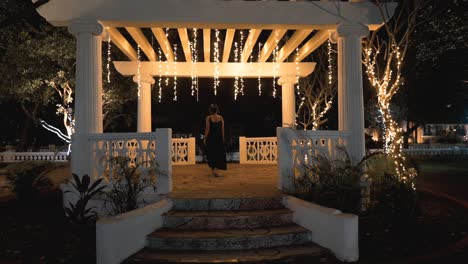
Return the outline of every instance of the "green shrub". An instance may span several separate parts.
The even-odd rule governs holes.
[[[107,201],[111,206],[111,211],[115,215],[130,211],[138,208],[139,204],[144,203],[148,189],[156,190],[156,186],[155,182],[156,178],[156,173],[158,173],[159,169],[155,161],[138,163],[133,166],[130,165],[130,159],[126,157],[111,157],[109,160],[112,168],[110,176],[112,183],[109,190],[106,193]]]
[[[7,179],[18,201],[21,202],[28,203],[34,201],[38,193],[45,190],[51,186],[51,181],[44,176],[49,172],[54,169],[54,164],[46,161],[23,161],[25,162],[14,163],[7,166]]]
[[[74,191],[67,191],[64,193],[71,193],[77,196],[78,198],[74,204],[70,202],[68,207],[63,208],[68,219],[72,224],[85,225],[90,225],[94,223],[97,218],[97,214],[94,209],[95,207],[88,207],[88,202],[102,191],[106,186],[101,184],[103,179],[99,179],[91,184],[91,180],[89,176],[85,175],[80,179],[76,174],[72,174],[75,182],[70,182],[74,189]]]
[[[417,193],[414,187],[417,171],[414,167],[407,163],[405,167],[410,168],[407,170],[407,174],[397,178],[395,171],[394,160],[385,155],[369,164],[368,174],[371,181],[371,199],[372,201],[371,214],[380,214],[384,216],[395,224],[404,224],[415,220],[418,212],[418,208]]]
[[[347,213],[358,213],[360,209],[361,197],[361,183],[366,180],[363,176],[364,174],[364,165],[367,160],[374,155],[365,156],[358,164],[353,164],[350,159],[348,154],[344,148],[339,147],[337,151],[343,155],[338,159],[332,160],[326,156],[320,154],[312,158],[313,160],[312,165],[305,165],[303,175],[296,180],[296,189],[300,197],[306,200],[312,201],[323,206],[335,208]]]

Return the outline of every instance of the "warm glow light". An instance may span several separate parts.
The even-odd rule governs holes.
[[[159,78],[158,79],[158,102],[160,103],[162,100],[162,66],[160,62],[158,65]],[[158,48],[158,60],[161,61],[162,57],[162,53],[161,48]]]
[[[198,61],[197,42],[197,29],[193,27],[192,32],[193,41],[190,44],[192,61],[191,78],[191,95],[194,96],[196,92],[196,97],[197,101],[199,100],[198,79],[198,64],[197,66]]]
[[[244,31],[242,30],[240,30],[240,47],[239,51],[241,55],[241,57],[243,57],[244,53],[243,54],[244,42]],[[244,79],[242,74],[241,72],[240,81],[240,91],[241,95],[244,95]],[[245,60],[243,59],[245,58],[241,58],[242,63]]]
[[[168,51],[169,53],[170,47],[168,40],[169,32],[169,28],[166,28],[165,31],[165,37],[166,37],[164,42],[166,49],[167,53]],[[169,78],[168,76],[169,72],[169,68],[168,59],[167,57],[165,61],[166,71],[165,86],[168,86],[169,84]]]
[[[239,77],[237,73],[236,72],[234,83],[234,100],[237,100],[238,93],[240,92],[239,89]],[[235,49],[234,50],[234,62],[237,63],[239,62],[239,49],[238,42],[235,42],[234,45]]]
[[[137,45],[137,98],[140,99],[141,95],[141,54],[140,47],[141,46]]]
[[[258,72],[258,95],[260,96],[262,93],[261,76],[260,75],[261,71],[259,67]],[[260,61],[261,51],[262,43],[259,42],[258,45],[258,52],[257,59],[258,63]]]
[[[402,155],[403,131],[393,119],[390,108],[390,102],[392,98],[398,91],[400,87],[402,57],[399,48],[396,44],[387,47],[388,51],[385,58],[386,64],[382,76],[378,76],[377,71],[377,63],[380,51],[379,48],[374,49],[368,46],[364,50],[364,63],[367,75],[370,82],[377,92],[377,100],[382,120],[384,144],[384,152],[394,160],[396,176],[403,182],[411,182],[413,189],[414,187],[412,181],[417,173],[414,169],[407,169],[405,165],[405,159]],[[393,72],[392,68],[396,69]]]
[[[173,100],[176,101],[177,101],[177,44],[174,44],[174,83],[173,87],[174,91],[174,96]]]
[[[213,85],[214,91],[214,95],[217,95],[217,88],[218,88],[220,83],[219,78],[219,71],[220,53],[219,46],[220,42],[219,33],[220,33],[218,29],[215,29],[215,33],[214,52],[214,87]]]
[[[274,64],[273,79],[273,91],[272,95],[275,99],[276,97],[276,91],[277,93],[276,86],[277,77],[279,66],[278,62],[277,64],[277,59],[279,48],[278,46],[279,42],[279,35],[278,31],[275,31],[275,47],[273,51],[273,60]]]
[[[110,73],[111,55],[111,38],[109,33],[108,32],[107,47],[107,55],[106,74],[107,83],[110,83]]]

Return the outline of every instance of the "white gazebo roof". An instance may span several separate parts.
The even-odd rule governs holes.
[[[303,61],[307,56],[328,39],[329,35],[340,23],[356,23],[367,25],[371,30],[380,26],[382,19],[374,4],[367,2],[355,3],[351,2],[318,1],[296,2],[274,1],[238,1],[204,0],[179,1],[175,0],[141,0],[137,1],[127,0],[52,0],[39,9],[40,14],[55,26],[66,26],[74,20],[89,21],[99,21],[106,29],[112,42],[125,54],[129,61],[113,62],[117,70],[125,76],[135,75],[137,71],[137,45],[148,61],[141,64],[141,73],[152,75],[189,77],[193,75],[192,50],[189,44],[194,41],[190,33],[195,27],[203,39],[199,46],[203,52],[197,62],[197,77],[212,77],[216,66],[218,77],[232,77],[240,75],[244,77],[307,76],[313,71],[315,63]],[[231,55],[234,48],[234,36],[241,29],[246,34],[241,53],[236,61]],[[167,28],[176,29],[179,52],[175,62],[173,46],[165,31]],[[215,29],[223,33],[218,50],[218,60],[214,61],[212,44]],[[260,50],[252,54],[263,31],[265,39]],[[172,64],[177,62],[177,73],[165,70],[161,75],[162,62],[165,69],[173,69]],[[158,55],[155,45],[160,47],[164,58]],[[274,59],[272,53],[278,45],[277,52]],[[286,41],[280,41],[286,36],[290,36]]]

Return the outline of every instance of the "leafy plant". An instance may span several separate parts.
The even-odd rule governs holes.
[[[148,189],[156,190],[155,180],[157,171],[159,173],[159,168],[156,162],[152,161],[143,162],[132,164],[130,162],[130,158],[117,156],[109,158],[112,169],[109,176],[113,183],[110,189],[106,194],[107,200],[111,204],[111,209],[114,214],[119,214],[133,210],[138,208],[139,204],[144,203]]]
[[[35,161],[23,161],[25,162],[15,163],[10,165],[5,168],[8,170],[7,179],[12,189],[16,196],[16,198],[19,202],[26,203],[33,201],[37,194],[51,186],[51,181],[44,176],[54,168],[53,163],[43,161],[39,162]]]
[[[85,175],[80,179],[77,174],[72,174],[74,180],[71,184],[75,190],[73,191],[67,191],[64,193],[72,193],[76,195],[78,199],[74,204],[70,202],[68,207],[63,208],[67,217],[71,223],[80,224],[89,224],[95,221],[97,217],[97,213],[94,211],[95,207],[88,207],[88,202],[101,192],[106,186],[101,184],[103,180],[102,178],[97,180],[91,184],[91,180],[89,176]]]
[[[417,215],[418,211],[418,207],[417,192],[414,186],[417,174],[417,170],[411,166],[406,172],[406,174],[398,178],[395,174],[395,169],[394,160],[387,156],[383,156],[378,160],[371,164],[368,175],[371,180],[371,197],[373,205],[371,209],[371,213],[384,215],[386,219],[390,219],[395,224],[404,224],[413,221]]]
[[[335,208],[348,213],[358,213],[360,209],[361,197],[361,182],[368,180],[363,177],[366,161],[378,154],[371,154],[366,156],[356,164],[352,163],[348,154],[343,147],[338,147],[339,159],[332,160],[327,156],[320,154],[312,157],[312,165],[304,165],[304,174],[296,180],[296,190],[298,190],[298,195],[303,199],[312,201],[324,206]]]

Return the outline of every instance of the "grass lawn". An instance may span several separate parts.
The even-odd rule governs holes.
[[[442,158],[436,158],[424,160],[420,160],[414,161],[419,168],[420,174],[417,180],[417,187],[421,187],[426,188],[452,196],[458,199],[468,201],[468,194],[467,190],[468,182],[468,157],[463,159],[459,158],[455,159]]]

